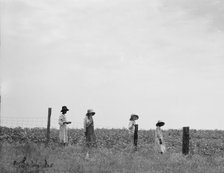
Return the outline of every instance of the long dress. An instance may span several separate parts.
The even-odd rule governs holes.
[[[59,118],[58,122],[60,126],[59,129],[59,139],[60,143],[68,143],[68,137],[67,128],[67,124],[63,124],[65,121],[66,123],[66,118],[65,114],[61,114],[59,117]]]
[[[86,146],[89,147],[96,147],[96,138],[94,130],[94,122],[92,116],[89,117],[89,119],[87,115],[84,120],[84,129],[86,136]]]
[[[129,122],[128,129],[129,135],[129,139],[131,142],[132,144],[134,141],[134,135],[135,125],[135,121],[134,120],[130,120]]]
[[[155,150],[160,153],[164,153],[166,150],[165,142],[163,137],[161,128],[159,127],[157,127],[155,131]]]

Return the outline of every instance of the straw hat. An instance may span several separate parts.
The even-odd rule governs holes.
[[[156,124],[156,126],[159,126],[160,127],[165,125],[165,123],[159,120]]]
[[[88,109],[86,115],[93,115],[91,116],[95,115],[95,113],[92,109]]]
[[[132,120],[135,116],[138,120],[139,118],[140,117],[136,114],[131,114],[131,118]]]

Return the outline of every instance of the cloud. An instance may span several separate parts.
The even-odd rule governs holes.
[[[152,115],[153,122],[158,116],[166,118],[166,115],[174,119],[180,115],[195,114],[209,115],[214,107],[218,115],[221,111],[218,105],[222,104],[224,65],[223,57],[224,53],[223,47],[224,41],[221,22],[214,22],[222,19],[222,6],[216,13],[214,9],[218,5],[208,0],[204,5],[201,0],[191,1],[183,0],[179,1],[135,0],[108,1],[104,0],[67,0],[63,1],[43,0],[38,1],[32,0],[19,0],[15,1],[5,1],[3,20],[3,49],[2,53],[3,57],[4,78],[11,91],[7,100],[7,111],[11,112],[9,104],[17,105],[13,111],[27,113],[22,108],[26,107],[23,100],[35,101],[32,108],[43,98],[48,97],[40,103],[43,107],[48,104],[57,105],[65,101],[73,105],[74,109],[82,108],[88,105],[93,108],[97,106],[106,115],[110,109],[119,110],[121,115],[129,114],[129,111],[138,111],[147,118],[147,115]],[[113,111],[108,114],[117,114],[117,111]],[[149,124],[144,124],[147,129]],[[104,116],[100,121],[104,122]],[[220,1],[216,1],[221,6]],[[211,27],[216,28],[211,31]]]
[[[11,1],[6,5],[6,15],[2,17],[10,20],[6,21],[5,38],[9,45],[15,45],[15,52],[20,52],[27,50],[24,56],[28,56],[32,54],[31,52],[38,52],[38,55],[33,55],[33,59],[51,59],[63,57],[66,60],[75,62],[81,65],[96,68],[103,67],[117,70],[123,68],[124,64],[119,60],[122,55],[127,62],[134,62],[139,61],[151,67],[152,65],[162,66],[166,68],[185,68],[197,70],[199,66],[202,68],[208,66],[215,60],[223,64],[221,59],[223,52],[221,48],[223,43],[223,34],[216,32],[209,32],[206,14],[213,15],[213,18],[218,18],[224,16],[220,13],[221,7],[219,11],[214,13],[214,7],[220,5],[221,1],[207,1],[203,4],[201,0],[193,1],[147,1],[143,0],[140,2],[134,0],[129,2],[125,1],[82,1],[78,0],[74,1],[67,0],[62,2],[53,3],[53,1],[37,1],[19,0],[15,2]],[[20,58],[25,59],[21,53]],[[193,17],[198,16],[198,18]]]
[[[164,10],[173,11],[180,11],[187,17],[194,20],[198,19],[199,20],[204,20],[208,22],[208,24],[212,30],[219,31],[224,31],[224,2],[221,0],[173,0],[162,0]]]

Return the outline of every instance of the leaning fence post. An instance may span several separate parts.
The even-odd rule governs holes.
[[[186,155],[189,154],[189,140],[190,138],[189,127],[183,127],[183,136],[182,149],[182,153]]]
[[[138,125],[136,123],[134,133],[134,146],[137,151],[138,136]]]
[[[48,108],[48,116],[47,129],[47,133],[46,138],[47,136],[46,145],[48,145],[50,138],[50,122],[51,116],[52,108]]]

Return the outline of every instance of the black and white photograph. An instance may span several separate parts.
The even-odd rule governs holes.
[[[224,0],[219,0],[60,0],[0,0],[0,173],[224,173]]]

